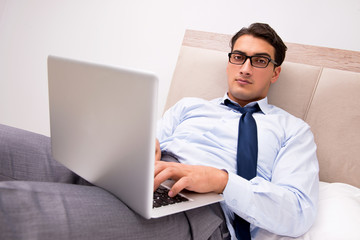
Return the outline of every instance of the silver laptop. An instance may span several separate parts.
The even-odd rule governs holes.
[[[145,71],[107,66],[62,58],[53,56],[48,56],[48,67],[50,123],[53,157],[72,171],[88,181],[111,192],[132,209],[145,218],[154,218],[164,216],[221,201],[222,197],[216,193],[202,194],[184,191],[180,194],[188,199],[187,201],[160,207],[153,208],[153,196],[155,149],[155,138],[158,79],[154,74]],[[172,181],[167,181],[162,185],[171,186]]]

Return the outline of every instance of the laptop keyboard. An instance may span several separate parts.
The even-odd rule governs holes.
[[[178,194],[174,197],[172,197],[172,198],[168,196],[169,189],[165,188],[165,187],[160,185],[158,189],[154,192],[153,203],[153,208],[157,208],[159,207],[177,203],[182,202],[188,201],[190,200]]]

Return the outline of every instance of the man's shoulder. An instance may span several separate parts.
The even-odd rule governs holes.
[[[176,105],[181,106],[203,106],[207,105],[218,104],[221,99],[222,98],[218,98],[210,100],[205,99],[196,97],[185,97],[181,99],[176,103]]]
[[[270,105],[269,103],[268,108],[268,114],[277,116],[277,118],[285,120],[286,122],[291,124],[291,125],[295,124],[304,127],[309,125],[304,121],[304,120],[299,117],[296,116],[281,108],[274,105]]]
[[[202,98],[194,97],[185,97],[181,99],[176,103],[176,104],[169,109],[170,112],[179,114],[184,114],[197,112],[197,113],[201,112],[203,113],[212,112],[217,109],[220,104],[221,100],[222,99],[207,100]]]

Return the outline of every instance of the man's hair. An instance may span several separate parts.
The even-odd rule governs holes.
[[[287,48],[283,41],[282,40],[278,35],[268,24],[262,23],[254,23],[249,26],[250,27],[245,27],[243,28],[233,36],[230,43],[231,49],[233,52],[233,48],[237,39],[242,36],[245,35],[250,35],[254,37],[263,39],[264,40],[270,44],[275,48],[275,59],[274,59],[277,64],[277,66],[280,66],[283,62],[285,58],[285,55]]]

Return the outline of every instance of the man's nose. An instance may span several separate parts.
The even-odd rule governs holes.
[[[246,60],[242,66],[241,64],[240,73],[246,75],[251,75],[252,73],[253,67],[252,67],[250,58],[246,59]]]

